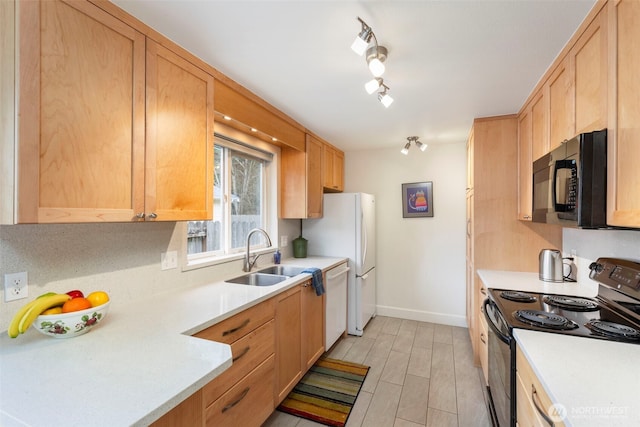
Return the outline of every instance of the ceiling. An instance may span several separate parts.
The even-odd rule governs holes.
[[[389,1],[307,0],[286,1],[262,0],[112,0],[119,6],[267,101],[318,135],[345,151],[401,147],[409,136],[418,136],[425,144],[465,142],[474,118],[516,113],[541,77],[593,6],[595,0],[491,0]],[[364,90],[364,84],[372,78],[365,59],[356,55],[349,47],[361,29],[358,16],[371,26],[380,44],[389,50],[384,79],[395,102],[387,109]]]

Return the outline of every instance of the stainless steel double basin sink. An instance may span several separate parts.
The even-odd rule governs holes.
[[[245,274],[231,279],[225,280],[225,282],[230,283],[240,284],[254,286],[272,286],[297,275],[301,274],[306,268],[282,265],[276,265],[265,268],[252,273]]]

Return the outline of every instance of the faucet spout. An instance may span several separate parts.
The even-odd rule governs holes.
[[[272,247],[272,243],[270,237],[264,229],[259,228],[255,228],[250,230],[247,236],[246,247],[246,253],[243,267],[243,271],[247,272],[251,271],[252,268],[261,254],[255,255],[251,260],[250,247],[250,239],[254,233],[258,232],[264,235],[268,243],[268,247]]]

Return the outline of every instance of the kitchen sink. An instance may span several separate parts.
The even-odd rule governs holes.
[[[240,276],[227,280],[224,282],[239,284],[254,286],[271,286],[279,283],[290,278],[290,276],[275,274],[266,274],[262,272],[256,272]]]
[[[258,273],[287,276],[288,277],[292,277],[302,273],[306,269],[301,267],[288,266],[284,265],[275,265],[258,271],[256,272]]]

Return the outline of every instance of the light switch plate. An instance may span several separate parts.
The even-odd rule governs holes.
[[[287,235],[283,235],[281,236],[280,237],[280,247],[287,247],[288,243],[288,237]]]
[[[161,270],[165,270],[177,268],[177,251],[168,251],[165,253],[161,253]]]
[[[7,302],[22,299],[28,297],[28,277],[27,272],[21,272],[17,273],[4,274],[4,278],[5,302]]]

